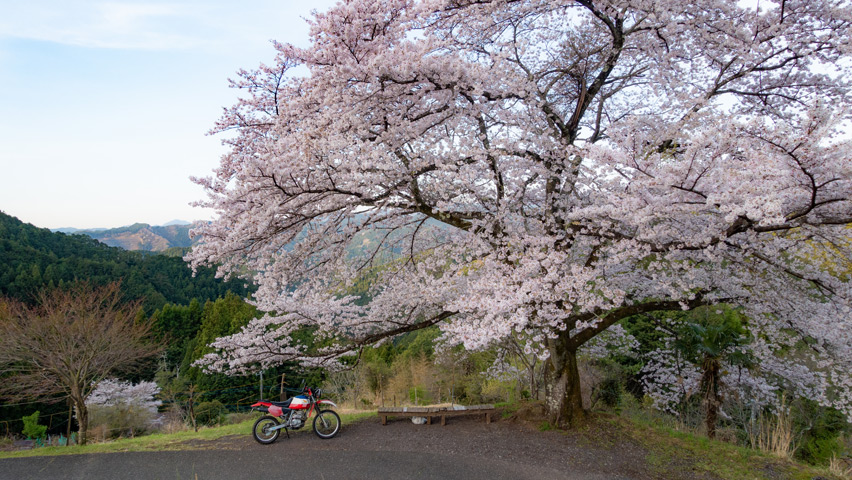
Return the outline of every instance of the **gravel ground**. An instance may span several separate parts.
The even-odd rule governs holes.
[[[624,436],[606,422],[593,422],[581,432],[568,432],[553,430],[539,431],[535,422],[503,418],[486,425],[481,416],[448,418],[447,425],[442,426],[433,418],[433,425],[415,425],[406,417],[391,418],[387,425],[381,426],[379,419],[370,419],[346,426],[333,440],[321,441],[308,431],[300,431],[289,439],[283,437],[270,446],[260,445],[247,437],[227,437],[210,443],[209,447],[278,454],[326,451],[394,453],[401,457],[407,454],[423,454],[474,462],[480,465],[502,465],[500,478],[641,480],[639,479],[704,479],[711,480],[716,477],[693,473],[688,465],[648,465],[648,450]]]
[[[615,444],[601,436],[602,441],[591,443],[585,435],[552,430],[543,432],[524,422],[497,421],[487,425],[480,417],[462,417],[449,419],[447,425],[415,425],[406,418],[397,419],[383,426],[377,421],[368,421],[351,426],[345,437],[346,448],[356,448],[360,444],[367,444],[372,449],[383,451],[410,452],[424,452],[475,458],[482,462],[495,461],[507,462],[533,474],[538,478],[565,479],[569,473],[579,478],[642,479],[653,477],[644,469],[646,452],[634,445],[621,443]]]

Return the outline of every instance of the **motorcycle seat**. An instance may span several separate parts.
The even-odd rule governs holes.
[[[273,401],[269,401],[271,404],[282,408],[289,408],[292,399],[288,399],[285,401],[281,402]]]

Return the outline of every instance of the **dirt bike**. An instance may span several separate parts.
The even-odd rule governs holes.
[[[289,429],[298,430],[307,424],[309,418],[316,412],[313,422],[313,430],[320,439],[329,439],[335,436],[340,430],[341,422],[339,415],[334,411],[325,407],[336,407],[337,405],[329,400],[321,400],[322,389],[301,388],[301,394],[280,402],[261,400],[251,406],[253,410],[269,414],[261,417],[255,422],[252,431],[254,439],[261,444],[271,444],[278,438],[282,428],[289,439]]]

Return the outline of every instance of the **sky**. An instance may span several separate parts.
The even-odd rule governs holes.
[[[228,87],[228,80],[240,68],[250,69],[275,58],[270,39],[307,47],[309,28],[305,20],[313,9],[322,11],[336,3],[332,0],[254,0],[250,2],[211,0],[143,1],[59,0],[1,1],[0,27],[0,211],[42,228],[112,228],[139,222],[160,225],[175,219],[191,221],[210,219],[213,212],[188,205],[205,197],[202,189],[189,180],[190,176],[209,176],[225,150],[218,136],[206,135],[223,110],[235,102],[238,92]]]

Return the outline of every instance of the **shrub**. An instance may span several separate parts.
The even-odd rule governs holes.
[[[166,411],[159,426],[159,431],[163,433],[169,434],[184,431],[187,429],[187,419],[184,411],[179,408],[173,408]]]
[[[224,423],[227,425],[237,424],[252,420],[256,418],[256,414],[250,411],[248,412],[239,412],[229,413],[225,415]]]
[[[89,406],[90,430],[94,431],[99,427],[103,427],[103,437],[108,438],[116,438],[122,436],[134,436],[146,433],[151,429],[153,418],[152,412],[146,408],[131,404],[119,404],[106,406],[98,405]]]
[[[410,388],[409,391],[409,398],[410,402],[419,405],[429,404],[432,403],[432,398],[429,392],[424,389],[423,387],[418,385]]]
[[[795,454],[797,458],[814,465],[827,465],[833,456],[843,451],[843,443],[841,438],[848,426],[843,415],[836,409],[819,406],[815,401],[803,398],[797,400],[793,406],[794,420],[794,427],[800,436],[799,447]]]
[[[472,390],[457,391],[457,398],[464,396],[466,403],[480,403],[485,402],[490,403],[501,402],[511,402],[516,400],[515,393],[516,382],[508,381],[492,378],[484,378],[481,384],[476,384],[474,388],[478,388],[477,394],[472,394]],[[460,395],[460,393],[465,393],[465,395]]]
[[[607,407],[611,408],[615,408],[619,406],[621,402],[623,390],[620,378],[612,376],[604,379],[598,386],[593,395],[596,399],[595,402],[598,400]]]
[[[215,425],[222,422],[227,411],[224,405],[219,400],[213,400],[211,401],[201,402],[194,408],[196,423],[200,425]]]
[[[35,411],[33,414],[21,417],[24,425],[22,433],[28,438],[33,439],[38,439],[44,437],[48,427],[43,425],[38,424],[39,411]]]
[[[799,449],[796,453],[797,457],[802,459],[813,465],[828,465],[833,457],[836,457],[837,453],[842,451],[843,446],[839,437],[810,437],[800,445]]]
[[[94,425],[89,427],[87,434],[87,441],[91,443],[99,443],[104,441],[109,438],[110,433],[109,426],[104,423]]]

